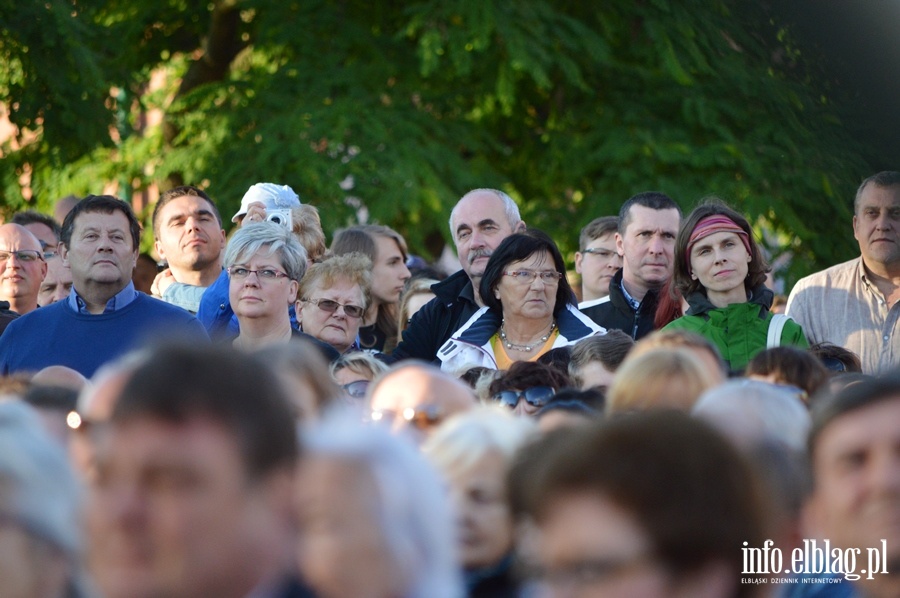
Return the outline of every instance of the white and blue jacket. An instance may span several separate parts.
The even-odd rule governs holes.
[[[499,331],[502,321],[501,315],[487,307],[482,307],[438,349],[437,356],[441,363],[441,369],[456,374],[472,367],[485,367],[497,370],[497,362],[490,341],[491,337]],[[557,328],[559,333],[553,344],[552,349],[571,345],[585,337],[606,333],[606,329],[598,325],[578,310],[576,306],[570,304],[557,315]]]

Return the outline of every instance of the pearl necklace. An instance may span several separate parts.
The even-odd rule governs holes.
[[[537,341],[531,345],[521,344],[516,344],[509,341],[505,331],[505,320],[502,320],[499,332],[499,337],[503,342],[506,348],[509,349],[524,352],[532,352],[536,347],[541,346],[548,341],[556,327],[555,320],[551,322],[548,332]]]

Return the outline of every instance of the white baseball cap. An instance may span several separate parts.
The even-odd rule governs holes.
[[[273,209],[286,209],[299,207],[301,203],[298,195],[288,185],[279,185],[271,183],[258,183],[251,186],[242,198],[240,209],[232,218],[232,222],[236,222],[248,212],[248,208],[251,203],[260,202],[264,204],[267,211]]]

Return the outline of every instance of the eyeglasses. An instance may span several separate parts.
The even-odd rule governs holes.
[[[495,394],[492,398],[502,404],[511,408],[515,407],[520,399],[523,398],[530,404],[536,407],[542,407],[555,395],[556,391],[552,387],[544,386],[536,386],[521,391],[509,390],[505,390]]]
[[[394,410],[372,410],[370,417],[372,423],[379,423],[388,424],[400,417],[414,427],[420,430],[426,430],[439,424],[444,418],[444,414],[442,409],[436,405],[422,405],[415,407],[408,407],[399,412]]]
[[[348,396],[354,398],[361,398],[365,396],[367,388],[371,382],[367,380],[358,380],[341,386]]]
[[[271,269],[253,270],[241,267],[232,267],[227,270],[232,278],[240,280],[249,277],[250,274],[256,274],[260,280],[275,280],[279,278],[289,278],[288,274]]]
[[[311,303],[317,306],[318,308],[327,313],[335,313],[339,307],[343,307],[343,311],[348,317],[355,318],[361,318],[366,311],[361,307],[349,304],[341,304],[335,301],[328,299],[317,299],[305,298],[300,301]]]
[[[0,263],[8,261],[11,257],[15,256],[17,260],[23,263],[32,263],[40,260],[44,260],[42,253],[36,250],[18,250],[16,251],[0,251]]]
[[[582,249],[581,253],[588,254],[592,254],[597,255],[601,257],[608,258],[616,254],[615,252],[606,249],[598,248],[587,248],[583,250]]]
[[[559,282],[563,275],[562,273],[555,271],[544,271],[538,272],[526,270],[517,270],[515,271],[504,271],[503,274],[512,278],[516,281],[523,284],[531,284],[538,276],[546,284],[551,285]]]

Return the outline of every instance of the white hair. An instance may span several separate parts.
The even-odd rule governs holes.
[[[742,446],[756,446],[774,442],[805,454],[807,436],[811,426],[811,416],[796,392],[791,392],[789,388],[757,380],[740,379],[727,382],[705,392],[693,407],[692,415],[710,423],[731,440]]]
[[[376,426],[364,426],[343,412],[332,412],[316,428],[305,433],[301,441],[308,454],[345,460],[367,471],[375,482],[377,495],[370,498],[376,502],[381,521],[376,522],[384,535],[394,561],[410,583],[402,594],[409,598],[457,598],[464,595],[460,573],[457,566],[453,523],[450,506],[438,476],[412,444],[401,437],[391,436],[386,429]]]
[[[458,205],[464,200],[470,196],[477,193],[488,193],[494,195],[503,201],[506,217],[511,228],[514,229],[521,220],[519,208],[516,203],[509,195],[502,191],[496,189],[484,188],[479,188],[470,191],[463,195],[454,207],[451,212],[449,220],[449,226],[451,234],[451,238],[456,238],[456,233],[454,229],[454,218]]]
[[[515,416],[509,409],[495,405],[493,406],[480,406],[452,417],[440,425],[422,446],[422,452],[438,469],[446,473],[455,470],[464,470],[474,465],[491,452],[499,453],[507,463],[511,461],[518,449],[536,433],[537,427],[534,420]]]

